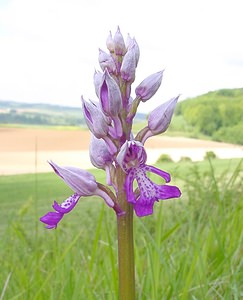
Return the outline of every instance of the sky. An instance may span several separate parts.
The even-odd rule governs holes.
[[[95,69],[100,69],[98,62],[98,48],[106,50],[105,42],[110,30],[114,34],[119,26],[125,39],[128,33],[137,40],[140,48],[140,57],[132,92],[133,97],[135,87],[146,77],[165,68],[162,84],[159,90],[153,98],[140,106],[140,111],[146,112],[167,100],[181,93],[181,100],[222,88],[232,88],[243,87],[243,35],[242,0],[163,0],[136,1],[128,0],[121,1],[101,0],[0,0],[0,99],[23,102],[56,104],[80,107],[80,96],[96,100],[93,84],[93,76]]]

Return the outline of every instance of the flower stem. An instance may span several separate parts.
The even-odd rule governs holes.
[[[119,300],[135,300],[135,281],[134,252],[133,229],[133,209],[132,205],[128,203],[126,198],[126,194],[123,187],[125,179],[125,173],[119,168],[117,168],[118,197],[118,202],[120,206],[125,213],[125,215],[119,216],[117,217],[118,235],[118,252],[119,274]]]

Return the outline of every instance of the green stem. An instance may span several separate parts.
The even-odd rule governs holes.
[[[119,300],[135,300],[135,278],[134,255],[133,227],[133,209],[132,205],[127,202],[126,195],[124,188],[125,174],[119,167],[117,170],[118,196],[118,202],[120,206],[125,213],[125,215],[119,216],[117,217],[118,233],[118,251],[119,273]]]

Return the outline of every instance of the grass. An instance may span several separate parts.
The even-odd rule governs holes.
[[[167,163],[157,166],[172,173],[173,183],[179,185],[183,193],[180,199],[155,203],[155,211],[152,216],[140,219],[136,218],[134,223],[135,237],[136,281],[137,299],[165,300],[174,299],[184,300],[207,299],[243,299],[243,220],[242,165],[240,159],[228,160],[216,160],[194,163],[189,162],[177,163]],[[64,217],[57,230],[47,231],[37,219],[43,214],[50,210],[53,200],[61,201],[72,193],[55,174],[0,176],[0,198],[1,202],[0,219],[0,263],[1,267],[0,278],[0,300],[28,299],[35,300],[46,299],[50,300],[65,299],[75,300],[98,299],[110,300],[117,299],[118,284],[117,265],[116,220],[112,210],[105,206],[102,200],[94,197],[81,200],[77,207],[71,214]],[[104,181],[103,172],[93,171],[99,181]],[[152,180],[161,181],[153,175]]]

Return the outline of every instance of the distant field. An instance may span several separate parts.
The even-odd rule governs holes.
[[[47,160],[53,160],[60,164],[69,165],[77,165],[83,168],[92,168],[89,158],[89,150],[90,135],[89,131],[74,127],[66,129],[58,127],[54,129],[49,127],[34,128],[28,127],[0,127],[0,175],[25,173],[46,172],[50,170]],[[161,154],[168,154],[173,160],[178,161],[182,157],[190,157],[193,161],[202,160],[207,151],[214,151],[219,158],[224,158],[243,157],[243,152],[240,146],[203,140],[193,139],[182,137],[172,137],[165,135],[153,137],[147,140],[145,145],[148,152],[148,163],[155,163],[158,158]]]
[[[48,128],[42,127],[38,128],[22,127],[0,127],[0,136],[1,140],[0,147],[0,151],[49,151],[58,150],[62,151],[67,150],[87,150],[89,146],[90,136],[90,132],[76,127],[72,127],[67,129],[64,127],[58,127],[54,129],[49,127]],[[146,141],[146,147],[151,148],[175,148],[173,147],[182,148],[216,147],[229,148],[234,145],[203,140],[180,137],[170,137],[166,135],[161,135],[150,138]]]

